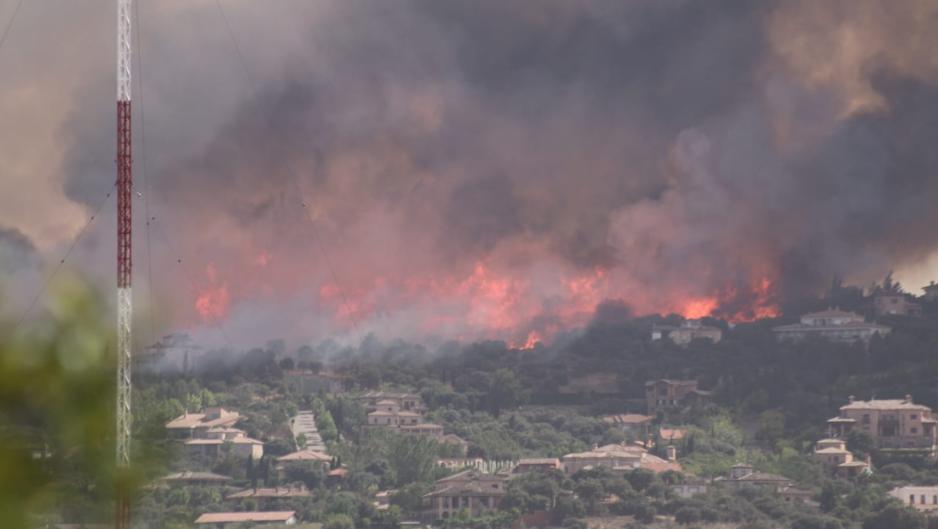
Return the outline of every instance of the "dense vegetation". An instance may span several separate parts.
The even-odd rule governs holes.
[[[813,341],[794,344],[776,342],[770,328],[787,320],[765,320],[731,327],[719,319],[707,322],[725,329],[721,343],[696,342],[687,347],[648,340],[652,325],[679,320],[676,316],[634,318],[611,306],[601,307],[594,322],[582,332],[531,350],[511,349],[501,342],[443,345],[433,351],[403,342],[386,344],[370,339],[354,350],[329,343],[289,351],[282,342],[241,353],[227,350],[210,351],[187,362],[186,371],[169,369],[158,359],[138,366],[134,398],[137,453],[154,462],[139,469],[151,484],[135,496],[135,514],[142,527],[187,528],[201,512],[254,509],[258,502],[225,500],[231,489],[304,483],[313,493],[309,498],[269,500],[263,508],[295,510],[302,521],[323,523],[327,529],[390,529],[414,517],[433,482],[446,474],[436,459],[458,455],[453,446],[363,427],[366,413],[351,395],[373,389],[416,391],[429,409],[427,418],[469,442],[469,456],[497,462],[533,456],[557,457],[597,445],[629,441],[627,434],[599,418],[606,413],[644,412],[644,381],[657,378],[692,378],[714,393],[712,401],[654,418],[657,425],[681,426],[687,433],[677,444],[684,472],[703,477],[723,476],[732,464],[745,460],[761,471],[784,475],[813,493],[816,504],[790,505],[771,492],[714,488],[689,500],[677,497],[671,487],[688,477],[672,472],[655,475],[642,469],[617,475],[597,469],[576,474],[536,473],[513,479],[499,512],[480,518],[455,517],[445,521],[445,527],[506,528],[525,513],[547,510],[555,525],[580,529],[588,518],[620,516],[636,527],[651,523],[696,526],[724,523],[746,528],[843,529],[927,528],[938,525],[885,495],[896,483],[938,484],[938,464],[924,459],[887,460],[879,457],[862,436],[851,437],[849,445],[859,456],[872,451],[876,473],[851,481],[831,479],[809,458],[814,441],[825,436],[825,422],[849,396],[887,398],[913,394],[917,402],[938,408],[938,357],[938,307],[926,305],[922,318],[888,318],[894,332],[865,346]],[[265,443],[265,458],[254,463],[229,455],[204,461],[185,456],[178,441],[167,440],[164,425],[170,418],[208,406],[225,406],[244,415],[238,427]],[[106,520],[109,495],[99,493],[110,472],[83,474],[81,454],[59,447],[54,471],[69,490],[42,488],[38,510],[52,512],[49,521]],[[279,476],[273,459],[296,449],[288,421],[300,409],[314,409],[320,432],[333,458],[327,466],[300,465]],[[285,382],[284,371],[294,369],[327,370],[343,376],[348,394],[298,394]],[[184,469],[208,470],[234,478],[229,487],[158,485],[160,476]],[[75,332],[73,324],[63,320],[59,337],[29,347],[49,351],[51,365],[61,365],[53,341]],[[392,489],[390,509],[377,509],[374,494]],[[340,466],[349,471],[344,479],[330,481],[324,473]],[[94,380],[110,378],[111,370],[93,370]],[[101,440],[109,439],[105,427],[94,427]],[[11,369],[37,369],[8,363]],[[62,496],[79,501],[57,502]]]

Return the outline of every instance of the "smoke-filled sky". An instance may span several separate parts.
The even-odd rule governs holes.
[[[938,150],[933,146],[938,128],[938,3],[930,0],[529,0],[330,0],[222,0],[225,17],[211,0],[137,0],[140,51],[135,62],[135,285],[140,343],[172,330],[220,328],[226,339],[251,342],[282,336],[300,341],[374,333],[391,338],[502,339],[520,345],[584,324],[602,300],[620,300],[638,314],[654,312],[747,319],[775,315],[786,300],[822,291],[836,275],[864,285],[893,269],[911,292],[938,274]],[[98,0],[24,2],[0,54],[0,261],[7,314],[20,312],[114,184],[114,5]],[[107,286],[115,273],[113,196],[70,255],[68,266]],[[15,0],[0,0],[0,24],[12,16]]]

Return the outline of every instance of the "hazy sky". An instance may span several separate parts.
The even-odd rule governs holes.
[[[772,313],[788,299],[822,290],[835,274],[865,285],[894,268],[911,292],[938,274],[938,152],[933,145],[938,119],[938,4],[928,0],[609,0],[452,0],[222,0],[234,40],[213,0],[138,0],[140,51],[135,64],[136,276],[141,342],[167,330],[222,322],[234,339],[317,338],[333,334],[375,332],[388,336],[462,338],[495,337],[519,343],[587,322],[597,302],[617,298],[638,313],[671,311],[748,318]],[[0,52],[0,262],[8,314],[18,314],[114,182],[114,4],[103,0],[26,0]],[[114,200],[83,236],[68,263],[104,286],[114,275]],[[10,18],[16,1],[0,0],[0,28]]]

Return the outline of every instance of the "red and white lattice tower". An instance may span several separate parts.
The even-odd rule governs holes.
[[[116,428],[116,455],[118,468],[129,467],[130,459],[131,427],[131,385],[132,265],[132,188],[131,115],[131,18],[132,0],[117,0],[117,152],[116,156],[117,176],[117,349],[118,354]],[[119,484],[116,523],[117,529],[130,529],[130,501],[124,486]]]

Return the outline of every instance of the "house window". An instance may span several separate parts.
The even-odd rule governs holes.
[[[926,497],[923,493],[920,497],[920,502],[923,506],[926,502]]]
[[[910,430],[911,433],[913,434],[917,434],[918,432],[918,431],[917,427],[912,427]]]
[[[868,414],[864,414],[862,418],[862,420],[863,424],[867,425],[870,424],[870,415]]]
[[[915,503],[915,498],[914,494],[909,496],[909,503],[910,505],[914,505]]]
[[[933,495],[933,505],[938,505],[938,495]]]
[[[913,421],[918,419],[918,416],[914,414],[913,413],[910,417],[911,421],[912,419]]]

